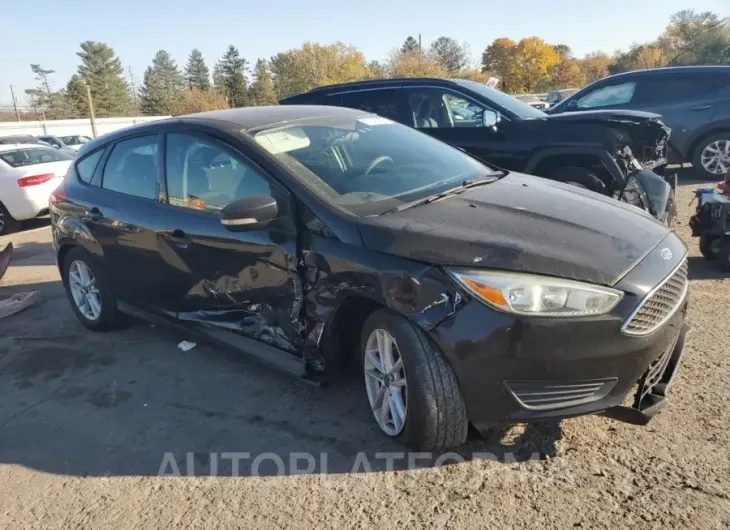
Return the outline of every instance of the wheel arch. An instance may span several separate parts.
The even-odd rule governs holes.
[[[614,189],[622,184],[625,178],[615,160],[604,150],[597,148],[554,148],[539,151],[532,156],[526,165],[525,172],[541,176],[547,176],[551,170],[562,167],[581,167],[596,170],[607,189]]]
[[[718,126],[714,126],[712,129],[704,131],[701,133],[691,142],[688,154],[686,156],[691,160],[695,156],[695,151],[699,146],[702,141],[709,137],[719,133],[730,133],[730,121],[727,122]]]
[[[66,257],[73,248],[82,248],[94,258],[99,261],[103,258],[103,250],[101,246],[93,237],[91,233],[88,229],[81,221],[70,218],[65,218],[57,223],[54,227],[54,237],[57,242],[56,260],[59,271],[63,280],[64,269],[63,268]]]

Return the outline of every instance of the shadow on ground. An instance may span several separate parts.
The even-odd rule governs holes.
[[[105,333],[92,333],[77,323],[59,281],[44,283],[44,302],[0,322],[0,464],[16,464],[51,473],[79,476],[184,474],[232,476],[292,474],[303,471],[335,474],[458,464],[478,457],[509,463],[554,456],[562,432],[559,424],[539,424],[496,431],[487,441],[472,433],[468,444],[455,453],[426,455],[406,452],[404,447],[380,434],[371,416],[360,379],[348,377],[329,387],[314,387],[259,366],[243,356],[202,344],[184,354],[176,344],[189,337],[139,321],[123,329]],[[0,286],[0,299],[9,296],[11,290]],[[32,290],[38,286],[25,284],[23,290]]]

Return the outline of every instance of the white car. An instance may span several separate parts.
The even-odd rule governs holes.
[[[53,147],[37,144],[9,144],[0,146],[0,236],[16,230],[19,222],[47,213],[50,195],[63,180],[74,157]]]
[[[60,149],[65,148],[71,149],[75,151],[79,150],[83,144],[92,141],[90,137],[83,135],[53,136],[51,135],[38,136],[38,138],[52,146]]]

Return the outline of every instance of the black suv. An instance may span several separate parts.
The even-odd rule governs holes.
[[[693,167],[704,176],[713,178],[730,173],[730,66],[699,66],[652,69],[618,74],[593,83],[548,110],[549,114],[600,109],[624,109],[648,111],[660,114],[662,121],[672,129],[668,158],[671,163],[692,162]]]
[[[669,131],[655,114],[627,111],[594,111],[551,116],[509,95],[476,82],[458,79],[408,78],[357,82],[323,87],[281,100],[280,104],[312,104],[342,106],[366,110],[415,128],[459,148],[482,161],[507,169],[533,174],[577,185],[629,202],[646,210],[660,220],[671,224],[675,214],[672,188],[658,173],[664,172]]]

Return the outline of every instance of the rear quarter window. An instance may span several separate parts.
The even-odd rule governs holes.
[[[90,154],[79,161],[76,165],[77,174],[82,181],[86,183],[91,183],[94,173],[101,159],[105,149],[100,149]]]

